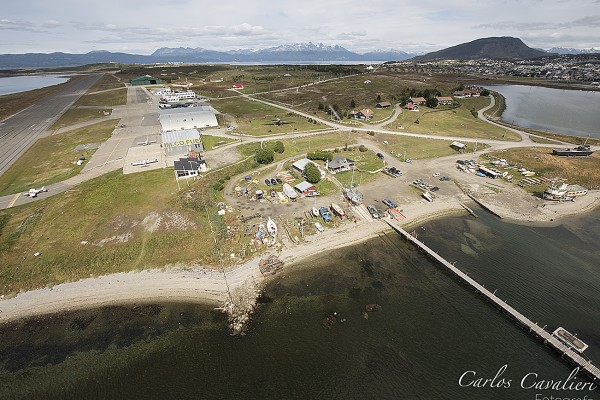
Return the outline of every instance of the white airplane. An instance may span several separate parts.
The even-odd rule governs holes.
[[[156,159],[145,159],[147,160],[143,160],[134,162],[131,163],[132,166],[138,166],[145,167],[152,163],[155,163],[159,161]]]
[[[24,192],[24,196],[32,197],[37,197],[38,194],[42,192],[47,192],[47,190],[44,186],[39,189],[34,189],[36,188],[29,189],[29,191],[25,193]]]
[[[156,141],[150,141],[148,137],[147,138],[144,142],[138,142],[138,145],[145,146],[151,144],[156,143]]]

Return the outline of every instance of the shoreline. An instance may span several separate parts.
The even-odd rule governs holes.
[[[0,299],[0,324],[13,322],[37,316],[115,305],[160,302],[181,302],[212,305],[216,308],[221,307],[241,292],[247,291],[270,281],[271,276],[264,277],[259,270],[260,255],[241,264],[222,271],[196,265],[172,265],[165,268],[126,272],[84,279],[19,293],[13,297]],[[370,240],[392,229],[381,220],[361,221],[355,223],[347,222],[326,232],[308,236],[302,244],[294,245],[285,240],[281,251],[266,252],[262,257],[276,254],[285,264],[284,269],[295,268],[302,262],[316,255],[335,249],[340,249]],[[582,199],[570,204],[561,203],[549,206],[548,210],[557,214],[539,212],[526,218],[517,212],[495,205],[490,206],[508,222],[532,226],[555,226],[561,224],[565,217],[591,212],[600,205],[600,191],[594,191],[584,204]],[[448,200],[428,203],[426,208],[420,201],[404,206],[403,212],[410,217],[401,224],[407,229],[413,229],[418,225],[434,219],[468,212],[460,205],[458,196]],[[535,208],[543,211],[545,206]],[[559,208],[559,213],[553,207]]]

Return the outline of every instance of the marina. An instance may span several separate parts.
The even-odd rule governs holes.
[[[542,340],[544,344],[561,354],[562,358],[566,359],[584,372],[591,378],[593,382],[600,382],[600,369],[592,363],[593,362],[580,354],[588,347],[583,342],[577,339],[563,328],[558,328],[554,333],[550,333],[535,323],[508,304],[496,296],[495,292],[491,292],[438,254],[405,230],[395,221],[389,219],[385,219],[386,223],[400,234],[407,240],[411,242],[465,283],[510,317],[530,333]]]

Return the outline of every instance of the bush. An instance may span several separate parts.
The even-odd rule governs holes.
[[[216,191],[220,191],[224,189],[224,185],[220,182],[215,182],[212,187]]]
[[[331,152],[327,151],[319,151],[319,150],[307,154],[307,158],[311,160],[314,160],[329,161],[333,159],[333,155]]]
[[[285,149],[283,142],[279,141],[276,141],[272,146],[273,151],[280,154],[284,153]]]
[[[312,184],[319,182],[321,178],[321,173],[318,167],[312,163],[308,163],[305,168],[304,170],[304,174],[306,179],[309,183],[314,183]]]
[[[255,158],[258,163],[261,164],[267,164],[271,163],[274,159],[274,152],[272,149],[268,148],[264,148],[260,149],[257,149],[255,154]]]
[[[364,145],[360,145],[359,147],[359,151],[362,152],[366,152],[368,150]]]

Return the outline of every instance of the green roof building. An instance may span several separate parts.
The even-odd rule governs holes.
[[[161,79],[155,78],[149,75],[144,75],[146,76],[142,76],[134,78],[129,81],[132,86],[148,85],[163,84],[163,82]]]

